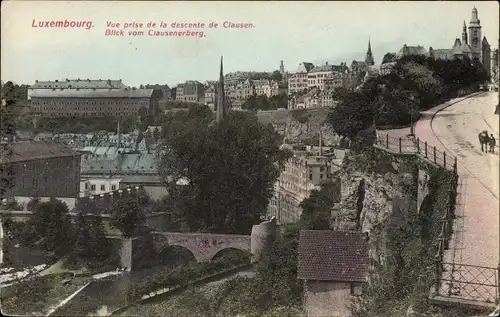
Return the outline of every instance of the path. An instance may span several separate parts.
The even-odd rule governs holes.
[[[457,204],[456,213],[458,217],[454,222],[454,230],[450,247],[445,254],[444,262],[450,262],[476,266],[497,267],[499,259],[499,203],[498,199],[499,191],[499,158],[497,154],[481,153],[477,136],[480,131],[485,130],[496,135],[498,141],[498,115],[493,115],[494,107],[497,103],[497,93],[483,93],[456,103],[448,107],[439,106],[426,113],[427,117],[417,123],[416,130],[416,136],[441,150],[445,150],[452,155],[458,158],[459,190],[459,200]],[[483,280],[487,279],[492,283],[496,282],[496,277],[491,276],[492,271],[488,270],[479,273],[480,269],[463,267],[453,274],[454,279],[472,278],[477,279],[477,275],[488,275]],[[475,293],[471,297],[481,298],[486,290],[470,289],[456,289],[456,285],[454,291],[461,291],[460,297],[467,293]],[[431,119],[437,108],[444,108]]]

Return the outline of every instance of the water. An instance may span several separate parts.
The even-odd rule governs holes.
[[[100,280],[93,281],[90,285],[85,288],[63,307],[54,312],[51,316],[86,316],[89,314],[95,315],[104,306],[106,306],[108,313],[127,304],[126,293],[129,285],[132,281],[136,281],[142,279],[147,276],[155,273],[164,271],[168,269],[166,266],[155,266],[157,267],[147,268],[131,272],[124,272],[123,275],[106,277]]]

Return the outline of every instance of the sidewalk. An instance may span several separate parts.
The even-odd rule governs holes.
[[[443,276],[454,281],[449,285],[442,285],[442,291],[444,295],[450,291],[458,298],[470,297],[468,299],[483,300],[495,293],[494,287],[487,288],[459,282],[472,282],[492,284],[496,283],[496,275],[487,267],[496,268],[498,263],[498,192],[494,195],[488,175],[495,174],[498,179],[498,171],[489,164],[485,164],[487,160],[491,160],[495,157],[486,157],[484,153],[477,152],[476,129],[482,129],[486,121],[479,108],[485,106],[479,94],[474,94],[464,98],[456,99],[426,111],[423,118],[417,122],[415,136],[429,144],[458,158],[459,190],[456,207],[456,218],[454,222],[453,234],[449,246],[449,250],[445,251],[444,261],[456,264],[451,271],[444,271]],[[440,110],[444,112],[435,117]],[[487,268],[481,269],[476,266],[482,266]],[[461,266],[460,264],[471,266]]]

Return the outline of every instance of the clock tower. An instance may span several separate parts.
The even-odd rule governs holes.
[[[474,49],[473,53],[478,54],[476,55],[478,58],[482,58],[480,56],[482,51],[481,34],[481,28],[480,21],[478,18],[478,12],[474,5],[474,9],[473,7],[472,12],[470,23],[468,29],[469,29],[468,36],[469,34],[469,39],[468,44]]]

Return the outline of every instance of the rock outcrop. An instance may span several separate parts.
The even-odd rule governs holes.
[[[322,132],[323,142],[327,145],[337,144],[339,139],[330,126],[326,122],[329,109],[327,108],[319,108],[315,109],[293,110],[285,110],[285,109],[269,111],[261,111],[256,114],[260,122],[267,124],[272,124],[276,131],[286,137],[291,141],[303,141],[312,140],[316,141],[320,131]]]

